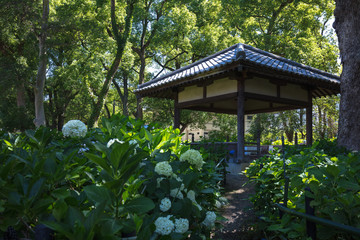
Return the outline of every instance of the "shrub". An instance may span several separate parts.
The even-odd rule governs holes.
[[[159,129],[153,124],[145,125],[144,122],[120,116],[114,116],[110,119],[102,119],[102,128],[83,131],[72,138],[66,137],[61,133],[44,127],[17,135],[3,133],[0,142],[0,232],[6,232],[8,226],[12,226],[23,237],[33,238],[35,226],[42,224],[53,230],[56,239],[119,239],[130,234],[136,234],[139,239],[186,239],[189,235],[193,238],[209,238],[211,228],[201,224],[206,218],[206,212],[215,210],[215,203],[220,197],[218,184],[219,177],[215,170],[214,163],[209,161],[195,167],[187,162],[180,162],[179,157],[190,148],[182,145],[179,131],[171,129]],[[158,219],[166,219],[169,224],[162,230],[157,230]],[[163,165],[160,171],[155,171],[157,164]],[[179,198],[180,192],[183,197]]]
[[[288,207],[297,211],[304,212],[304,207],[305,187],[310,187],[312,193],[307,193],[314,199],[310,205],[315,207],[316,216],[328,219],[340,223],[360,228],[360,155],[357,153],[351,153],[342,148],[337,147],[335,141],[321,141],[316,143],[311,147],[303,147],[287,146],[285,152],[286,175],[290,179]],[[270,232],[275,236],[282,235],[289,239],[301,239],[305,238],[305,221],[286,214],[282,219],[279,219],[278,209],[274,205],[274,203],[282,203],[284,194],[284,183],[283,158],[278,150],[270,156],[256,160],[250,164],[249,168],[245,171],[247,176],[256,184],[256,193],[251,199],[254,205],[255,210],[262,222],[260,224],[265,231]],[[339,230],[318,225],[318,231],[317,235],[319,239],[353,239],[354,237]]]

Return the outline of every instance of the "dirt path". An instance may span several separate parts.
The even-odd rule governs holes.
[[[251,209],[251,203],[248,199],[250,195],[254,193],[253,185],[248,184],[243,186],[248,180],[244,175],[235,173],[227,174],[225,189],[226,193],[225,196],[228,200],[229,204],[227,205],[221,210],[223,217],[227,219],[223,224],[224,228],[216,232],[213,239],[232,240],[245,239],[243,240],[261,239],[259,233],[254,229],[253,224],[256,219],[254,214]]]

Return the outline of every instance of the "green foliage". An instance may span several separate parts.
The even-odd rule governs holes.
[[[5,232],[8,226],[12,226],[25,237],[32,238],[35,225],[41,223],[54,230],[56,238],[77,239],[119,239],[127,234],[135,233],[142,239],[158,238],[167,240],[169,236],[154,235],[155,228],[154,221],[161,216],[170,214],[177,218],[187,218],[191,224],[186,234],[171,233],[171,237],[178,239],[185,239],[187,235],[209,237],[210,229],[201,224],[208,210],[214,211],[217,200],[220,196],[219,185],[220,178],[215,168],[215,162],[205,154],[205,163],[200,171],[186,162],[180,162],[178,157],[190,147],[181,144],[181,137],[178,129],[158,129],[155,124],[144,125],[145,122],[114,114],[111,119],[102,118],[102,129],[91,129],[84,138],[65,138],[61,132],[42,127],[35,131],[28,130],[18,135],[2,133],[0,141],[0,200],[0,232]],[[156,164],[165,161],[169,162],[174,173],[167,178],[156,172]],[[164,196],[172,199],[172,208],[165,213],[160,210],[159,205]],[[183,199],[171,197],[170,189],[179,188],[183,185],[186,189],[182,189],[184,195]],[[201,209],[185,195],[190,190],[194,190],[197,203],[201,205]],[[164,178],[158,187],[157,178]]]
[[[290,181],[288,207],[297,211],[304,212],[304,207],[305,187],[310,187],[311,191],[310,195],[313,199],[310,204],[315,208],[315,215],[336,222],[359,228],[360,216],[359,217],[360,205],[360,197],[359,193],[360,187],[360,154],[349,152],[342,148],[338,148],[335,141],[327,141],[323,140],[315,143],[312,147],[303,147],[287,146],[285,150],[285,155],[286,175]],[[261,224],[264,230],[274,236],[284,236],[290,239],[303,239],[305,236],[305,223],[304,219],[300,219],[286,214],[281,220],[278,216],[278,210],[273,203],[282,203],[284,194],[284,181],[283,158],[279,151],[275,151],[271,156],[262,158],[254,161],[246,171],[246,175],[256,184],[256,194],[250,199],[254,204],[255,210],[261,220]],[[319,239],[353,239],[352,234],[347,234],[336,229],[330,229],[325,226],[318,225],[318,230],[317,234]]]

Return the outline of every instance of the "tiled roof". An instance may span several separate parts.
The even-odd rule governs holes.
[[[172,85],[189,77],[203,73],[237,62],[241,65],[252,65],[290,74],[296,75],[300,77],[308,78],[332,84],[340,84],[340,77],[320,70],[306,65],[301,64],[279,56],[253,47],[248,45],[239,43],[219,52],[179,69],[140,85],[136,91],[139,92],[153,90],[164,85]]]

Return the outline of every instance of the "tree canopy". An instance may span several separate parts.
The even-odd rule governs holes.
[[[159,121],[166,125],[171,125],[173,120],[173,104],[168,101],[148,99],[137,99],[133,92],[138,85],[167,72],[189,64],[238,42],[242,42],[296,61],[333,73],[339,73],[338,55],[335,34],[330,25],[333,20],[334,0],[289,0],[285,1],[229,0],[164,1],[160,0],[83,0],[79,1],[55,0],[49,3],[49,13],[45,38],[47,59],[46,76],[43,95],[46,125],[60,130],[66,120],[79,119],[87,123],[90,127],[95,125],[100,116],[108,117],[117,112],[151,121]],[[0,59],[1,87],[4,93],[0,97],[0,128],[10,130],[21,130],[34,127],[36,94],[34,92],[38,69],[43,58],[39,52],[43,18],[43,1],[24,1],[20,4],[13,1],[4,0],[0,10],[0,21],[4,27],[0,30]],[[315,134],[319,137],[331,137],[336,136],[338,103],[338,98],[314,100]],[[275,121],[273,116],[268,116],[267,120],[277,124],[289,138],[295,130],[304,134],[302,117],[303,111],[279,113],[280,118]],[[228,118],[197,112],[182,111],[181,129],[191,125],[201,125],[218,117],[218,123],[231,124],[223,122]]]

